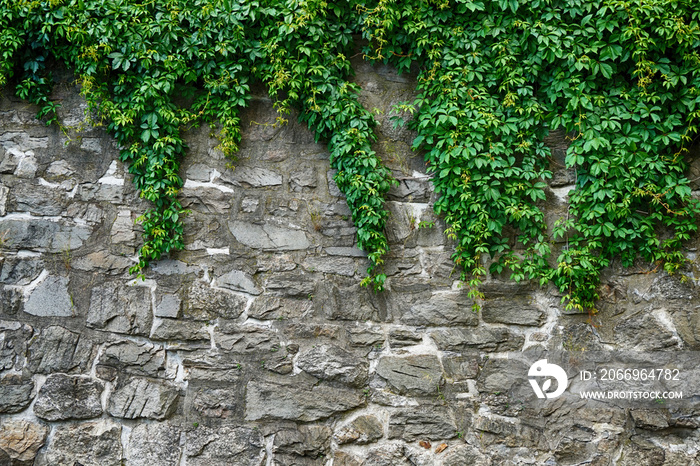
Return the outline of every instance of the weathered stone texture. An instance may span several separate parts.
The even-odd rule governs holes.
[[[309,381],[298,377],[285,379],[275,382],[269,381],[251,381],[246,388],[246,421],[278,419],[302,421],[308,422],[326,418],[336,413],[344,412],[362,405],[365,401],[362,391],[322,385],[314,385]]]
[[[102,414],[101,396],[104,386],[101,381],[85,376],[71,376],[63,374],[52,374],[46,380],[39,391],[36,401],[33,407],[34,412],[39,418],[49,421],[76,419],[88,419],[97,417]]]
[[[575,373],[588,357],[623,350],[672,365],[695,360],[685,350],[700,350],[700,287],[696,284],[699,238],[687,242],[688,267],[671,276],[641,262],[626,270],[614,263],[600,275],[598,313],[586,315],[567,309],[557,288],[510,282],[506,273],[484,275],[479,298],[472,299],[451,258],[455,243],[443,234],[448,227],[430,208],[436,197],[422,154],[410,150],[415,134],[393,124],[392,117],[410,118],[392,106],[415,98],[416,72],[399,74],[389,66],[366,63],[359,54],[352,58],[360,101],[377,119],[375,151],[400,183],[387,193],[389,251],[378,271],[388,275],[382,293],[360,286],[368,265],[367,254],[358,248],[353,217],[329,167],[327,141],[317,142],[293,114],[286,125],[273,125],[278,115],[263,88],[253,84],[250,105],[240,111],[242,138],[234,171],[207,128],[182,128],[189,153],[181,162],[185,185],[178,196],[184,208],[184,249],[152,262],[140,280],[129,274],[141,242],[142,226],[134,220],[150,206],[133,185],[128,166],[118,161],[120,148],[104,130],[86,125],[86,108],[74,76],[59,68],[52,100],[61,103],[57,114],[68,135],[35,119],[36,108],[18,100],[10,87],[0,97],[0,465],[287,466],[392,466],[535,465],[691,465],[699,462],[700,411],[694,367],[681,371],[681,380],[665,385],[684,392],[684,400],[623,405],[574,399]],[[564,167],[570,136],[554,131],[543,141],[551,148],[553,176],[542,204],[548,226],[568,214],[567,193],[576,186],[576,170]],[[532,357],[572,365],[567,392],[558,399],[537,400],[527,378]],[[700,188],[700,150],[692,146],[687,156],[693,189]],[[552,242],[554,259],[566,243],[565,237]]]
[[[34,464],[34,460],[39,450],[45,443],[49,430],[46,426],[22,420],[4,421],[0,424],[0,464],[17,465],[29,465]]]
[[[159,420],[165,419],[173,413],[177,407],[177,401],[179,397],[179,392],[177,388],[168,384],[160,382],[152,382],[148,380],[134,378],[125,385],[115,390],[110,397],[108,411],[112,416],[129,419],[145,418]]]

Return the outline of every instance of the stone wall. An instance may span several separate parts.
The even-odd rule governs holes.
[[[356,247],[350,213],[332,179],[326,148],[292,118],[288,125],[277,128],[270,100],[260,90],[243,116],[244,137],[235,170],[230,171],[207,127],[186,131],[190,153],[181,170],[186,182],[180,198],[191,213],[185,221],[186,249],[152,265],[143,281],[128,275],[141,235],[133,220],[145,209],[109,135],[85,122],[85,105],[68,75],[58,85],[53,96],[60,104],[61,128],[35,121],[36,109],[4,92],[0,105],[0,464],[75,465],[435,465],[567,464],[696,465],[699,446],[700,409],[689,400],[683,409],[574,405],[536,400],[524,404],[509,387],[522,374],[502,362],[515,353],[543,349],[577,352],[615,349],[675,352],[700,349],[700,296],[693,280],[683,283],[644,264],[631,269],[612,269],[604,279],[601,312],[595,316],[566,313],[555,290],[511,283],[504,277],[487,277],[481,310],[475,313],[450,259],[452,249],[430,207],[434,195],[420,155],[410,152],[411,133],[390,124],[391,105],[412,98],[414,77],[355,62],[364,105],[375,112],[380,123],[376,147],[401,184],[388,195],[390,252],[386,262],[387,291],[377,294],[359,286],[368,262]],[[574,174],[562,168],[566,139],[552,136],[554,178],[547,199],[547,215],[553,222],[564,210]],[[694,260],[696,240],[687,252]]]

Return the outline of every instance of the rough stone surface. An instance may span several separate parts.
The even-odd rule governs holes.
[[[399,393],[420,396],[436,395],[444,379],[441,367],[437,357],[430,355],[418,355],[405,357],[382,357],[375,372],[380,376],[395,390]]]
[[[228,223],[229,229],[238,242],[253,249],[273,250],[279,250],[283,251],[292,250],[300,250],[307,249],[311,245],[303,231],[283,228],[267,224],[261,226],[238,221]]]
[[[44,444],[49,432],[49,428],[40,424],[30,422],[23,420],[5,420],[0,423],[0,464],[15,465],[29,465],[33,464],[38,451]]]
[[[361,415],[348,424],[340,428],[334,436],[335,440],[339,444],[355,443],[356,444],[365,444],[375,442],[383,437],[384,433],[384,429],[382,424],[376,416],[370,415]]]
[[[185,451],[187,459],[187,465],[196,466],[207,466],[217,464],[226,464],[246,466],[265,466],[267,457],[261,433],[257,430],[246,427],[223,426],[216,429],[212,429],[205,427],[197,427],[186,434],[188,442]]]
[[[97,361],[98,367],[103,366],[114,368],[125,373],[134,375],[155,377],[162,376],[165,369],[165,351],[162,347],[156,346],[150,343],[137,343],[127,340],[122,340],[107,345]]]
[[[41,373],[84,371],[88,366],[93,350],[93,344],[79,334],[59,326],[45,327],[31,342],[28,349],[28,367],[31,372]]]
[[[65,277],[49,276],[34,289],[24,307],[24,312],[37,316],[46,317],[71,317],[73,314],[73,306],[72,299],[68,291],[68,279]]]
[[[351,213],[329,167],[327,141],[315,142],[313,134],[291,114],[287,125],[273,125],[278,115],[263,86],[251,85],[251,104],[240,111],[242,138],[234,171],[207,128],[186,128],[182,133],[189,152],[180,162],[185,184],[179,196],[185,210],[183,248],[151,263],[140,280],[129,273],[141,244],[142,227],[134,220],[150,206],[133,186],[129,167],[119,161],[119,146],[103,129],[91,127],[85,113],[88,108],[71,72],[53,67],[59,125],[47,126],[36,118],[36,108],[17,99],[12,88],[0,95],[0,465],[131,465],[384,466],[540,465],[553,466],[690,465],[699,463],[700,415],[693,351],[700,350],[700,288],[697,284],[700,236],[685,242],[686,265],[672,276],[641,260],[625,270],[616,260],[602,272],[595,315],[567,310],[556,287],[511,282],[506,274],[487,274],[478,289],[484,296],[473,301],[451,258],[455,243],[442,233],[449,227],[430,210],[437,198],[422,154],[410,150],[415,135],[409,128],[393,126],[397,103],[415,100],[417,74],[368,63],[353,51],[351,61],[361,103],[377,119],[375,151],[399,183],[386,194],[388,250],[380,271],[388,276],[382,293],[360,286],[368,265],[367,254],[359,249]],[[579,399],[576,374],[594,357],[598,368],[612,364],[618,351],[631,353],[630,361],[665,361],[666,365],[690,364],[668,388],[684,390],[684,400],[620,404]],[[551,149],[551,178],[541,204],[547,226],[568,215],[569,192],[576,187],[576,171],[563,167],[572,135],[552,131],[543,142]],[[527,380],[531,363],[543,359],[570,367],[568,390],[558,399],[538,400]],[[700,194],[700,145],[685,154],[695,198]],[[552,258],[566,246],[565,239],[554,239]]]
[[[145,418],[149,419],[162,420],[171,415],[177,407],[177,401],[179,397],[179,392],[175,387],[161,382],[152,382],[147,379],[131,379],[126,385],[115,390],[110,397],[108,411],[112,416],[129,419]]]
[[[30,379],[25,378],[20,375],[12,374],[0,378],[0,414],[12,414],[20,412],[29,406],[33,399],[32,393],[34,389],[34,382]]]
[[[417,439],[444,440],[452,438],[456,436],[457,428],[448,411],[443,408],[437,407],[430,409],[424,409],[420,410],[412,409],[401,410],[392,414],[389,419],[389,438],[400,438],[409,442]]]
[[[148,336],[151,330],[152,318],[150,291],[144,287],[119,287],[101,286],[93,289],[87,319],[87,326],[102,330],[116,333]]]
[[[246,420],[282,419],[308,422],[326,418],[336,413],[344,412],[362,405],[365,401],[361,391],[333,387],[325,385],[314,385],[309,381],[292,378],[281,383],[269,382],[250,382],[246,388]]]
[[[367,362],[347,351],[334,345],[316,345],[311,348],[300,353],[296,361],[298,367],[308,373],[322,380],[336,380],[357,387],[364,385],[368,378],[368,372],[369,366]]]
[[[88,419],[97,417],[102,414],[101,396],[104,389],[103,383],[87,376],[73,376],[62,374],[52,374],[46,380],[39,391],[33,410],[37,417],[49,421],[76,419]]]
[[[57,426],[52,435],[52,440],[44,454],[35,463],[40,466],[65,465],[102,466],[121,466],[123,457],[121,438],[121,426],[112,421],[100,420],[101,421],[76,424],[65,424]]]
[[[512,297],[497,298],[486,300],[483,305],[481,311],[482,317],[485,322],[517,325],[534,326],[539,326],[543,324],[546,319],[545,312],[537,307],[532,301],[532,298],[527,296],[510,296]]]
[[[176,427],[165,424],[151,423],[153,424],[139,424],[131,430],[128,443],[125,452],[125,457],[129,459],[128,464],[136,466],[179,466],[182,453],[180,446],[180,432]]]

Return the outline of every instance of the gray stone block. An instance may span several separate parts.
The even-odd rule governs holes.
[[[34,412],[39,418],[50,421],[77,419],[89,419],[102,415],[101,396],[104,386],[99,380],[86,376],[71,376],[63,374],[52,374],[46,380],[39,391],[36,402],[33,407]]]
[[[444,382],[442,370],[439,361],[435,355],[415,355],[404,357],[386,356],[380,359],[375,372],[385,380],[397,393],[418,396],[432,396],[437,395],[439,388]]]

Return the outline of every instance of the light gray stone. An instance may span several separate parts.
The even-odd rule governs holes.
[[[130,286],[124,286],[109,283],[93,288],[87,318],[87,327],[117,333],[146,336],[150,335],[152,320],[150,289],[144,287]]]
[[[116,389],[110,396],[108,411],[111,416],[128,419],[144,418],[158,420],[163,420],[172,415],[177,408],[177,402],[180,394],[176,387],[165,383],[133,378],[125,385]]]
[[[670,329],[649,312],[643,311],[635,315],[627,317],[613,328],[615,341],[620,347],[637,351],[659,351],[668,350],[674,348],[680,348],[682,343],[675,332]]]
[[[261,294],[262,290],[249,275],[239,270],[234,270],[225,274],[220,277],[216,278],[215,286],[239,292],[242,292],[256,296]]]
[[[77,424],[62,424],[55,427],[52,436],[52,440],[44,454],[37,459],[37,466],[69,465],[73,466],[77,464],[84,466],[122,466],[123,454],[121,440],[121,426],[110,420],[106,420]]]
[[[135,466],[175,466],[179,465],[182,452],[180,445],[180,431],[174,426],[163,423],[140,423],[131,430],[125,456],[129,459],[128,464]]]
[[[430,396],[437,395],[439,388],[444,382],[442,370],[439,361],[435,355],[413,355],[405,357],[386,356],[380,359],[375,372],[380,376],[395,390],[400,394],[406,394],[418,396]]]
[[[81,270],[88,272],[98,272],[105,275],[109,275],[113,276],[127,273],[129,268],[135,264],[130,258],[112,254],[105,250],[100,250],[77,258],[71,261],[70,265],[71,269]]]
[[[17,465],[29,465],[33,464],[39,449],[44,445],[49,432],[49,428],[40,424],[20,419],[15,420],[11,419],[6,419],[0,425],[0,464],[12,466]]]
[[[102,415],[101,396],[104,386],[99,380],[86,376],[72,376],[64,374],[51,374],[46,380],[39,391],[36,401],[32,407],[37,417],[49,421],[76,419],[89,419]]]
[[[7,203],[9,192],[9,188],[5,186],[0,185],[0,216],[5,216],[7,212]]]
[[[93,343],[80,335],[59,326],[51,326],[42,330],[40,334],[33,339],[28,349],[28,369],[34,373],[44,373],[84,371],[89,367],[93,350]]]
[[[248,247],[256,249],[286,251],[295,250],[303,250],[308,249],[311,245],[303,231],[279,227],[270,224],[258,225],[240,221],[233,221],[228,223],[229,229],[238,242]]]
[[[264,445],[264,440],[259,430],[246,427],[240,427],[224,425],[215,429],[202,426],[196,428],[187,433],[187,442],[185,452],[188,466],[232,465],[249,466],[265,466],[267,457]]]
[[[287,297],[300,298],[308,298],[314,295],[315,287],[315,283],[314,276],[308,273],[297,270],[286,272],[281,272],[269,275],[265,283],[266,290],[275,295]]]
[[[63,221],[59,222],[37,218],[18,219],[10,217],[0,218],[0,232],[5,232],[9,246],[14,249],[42,250],[54,253],[77,249],[82,246],[93,230],[87,225],[70,225]]]
[[[188,391],[191,396],[191,407],[194,411],[202,416],[212,418],[228,419],[238,415],[242,410],[243,401],[239,396],[241,387],[239,383],[229,388],[212,388],[204,387]],[[207,381],[211,382],[212,378],[207,378]],[[238,370],[239,374],[242,370]]]
[[[384,429],[383,425],[375,415],[361,415],[349,423],[343,426],[334,434],[334,438],[339,445],[351,443],[358,444],[366,444],[375,442],[383,437],[384,433]]]
[[[367,253],[360,249],[356,247],[328,247],[323,250],[329,255],[338,256],[367,258]]]
[[[134,221],[131,215],[131,211],[123,209],[119,211],[110,231],[111,241],[116,244],[123,243],[130,244],[136,240],[136,234],[134,230]]]
[[[323,380],[331,380],[349,384],[356,387],[361,387],[367,382],[368,376],[369,366],[367,361],[335,345],[316,345],[306,350],[301,352],[297,358],[296,363],[299,368],[316,377]]]
[[[228,319],[235,319],[241,315],[247,306],[247,298],[239,294],[233,293],[227,290],[213,288],[200,281],[195,281],[190,288],[187,294],[187,299],[184,304],[183,309],[183,317],[195,320],[209,321],[221,317]]]
[[[71,317],[74,312],[72,298],[68,290],[69,279],[66,277],[50,275],[32,291],[27,302],[24,307],[24,312],[37,316],[44,317]]]
[[[247,421],[270,420],[290,420],[306,422],[327,418],[334,414],[344,412],[362,405],[365,401],[362,391],[322,385],[317,385],[299,376],[293,376],[275,382],[254,380],[248,383],[246,389],[246,406],[245,417]]]
[[[203,182],[209,182],[212,178],[213,173],[214,169],[206,165],[197,163],[193,165],[187,169],[186,178],[196,181]]]
[[[303,266],[307,271],[341,275],[351,277],[353,276],[361,269],[353,258],[330,256],[311,256],[304,261]]]
[[[237,186],[243,186],[247,185],[253,187],[267,187],[278,186],[282,184],[282,176],[278,173],[271,170],[259,167],[237,167],[232,174],[227,172],[220,178],[223,180],[231,183]]]
[[[174,294],[167,294],[162,296],[155,309],[154,314],[156,317],[177,318],[179,315],[181,307],[181,301],[180,297]]]
[[[30,379],[19,375],[13,374],[0,378],[0,414],[12,414],[20,412],[27,408],[33,399],[32,394],[34,387],[34,382]]]

